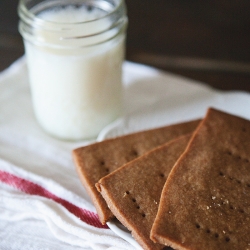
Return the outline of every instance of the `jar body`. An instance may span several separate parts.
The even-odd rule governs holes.
[[[124,59],[125,43],[125,23],[114,30],[106,28],[112,25],[112,20],[105,19],[101,24],[105,24],[105,29],[89,35],[94,29],[92,27],[100,29],[100,22],[96,24],[92,22],[90,30],[86,29],[82,32],[80,26],[85,22],[69,24],[73,29],[68,29],[67,34],[62,34],[61,30],[57,33],[47,32],[46,24],[38,28],[34,25],[31,36],[24,37],[25,50],[27,62],[34,112],[37,119],[42,128],[50,134],[61,139],[72,140],[78,140],[96,137],[100,130],[121,115],[122,111],[122,64]],[[57,1],[58,6],[63,1]],[[57,27],[64,26],[59,23]],[[77,1],[79,7],[79,3],[85,1]],[[78,25],[77,30],[75,30],[76,25]]]

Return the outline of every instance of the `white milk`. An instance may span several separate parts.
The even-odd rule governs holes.
[[[69,46],[74,45],[75,49],[57,49],[55,45],[60,45],[60,41],[57,41],[58,34],[50,32],[46,33],[46,29],[40,30],[38,29],[35,34],[39,41],[51,44],[54,46],[42,46],[41,44],[24,40],[27,59],[34,110],[37,119],[41,126],[50,134],[59,138],[70,140],[75,140],[95,137],[99,133],[101,129],[114,120],[121,114],[122,106],[122,64],[124,57],[124,34],[120,35],[108,42],[104,42],[98,45],[81,47],[78,45],[87,45],[97,41],[102,41],[105,36],[111,35],[113,31],[107,32],[98,37],[91,37],[85,40],[69,39],[64,41],[64,45]],[[39,15],[40,19],[60,23],[71,23],[80,22],[97,18],[104,14],[102,11],[95,10],[89,11],[83,7],[78,9],[71,7],[52,11],[47,11]],[[107,20],[98,24],[90,22],[83,32],[85,34],[98,32],[106,26],[110,25]],[[69,31],[68,36],[73,37],[75,31]]]

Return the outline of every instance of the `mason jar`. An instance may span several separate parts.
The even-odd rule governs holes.
[[[23,38],[28,69],[29,79],[34,113],[38,122],[43,129],[51,135],[61,139],[70,140],[78,140],[96,137],[103,128],[121,115],[123,103],[122,90],[122,65],[124,60],[127,19],[125,4],[123,0],[20,0],[18,8],[19,18],[19,30]]]

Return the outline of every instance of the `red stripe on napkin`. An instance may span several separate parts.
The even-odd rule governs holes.
[[[21,178],[9,173],[4,171],[0,171],[0,181],[1,181],[27,194],[40,196],[51,199],[65,207],[67,210],[76,216],[81,220],[86,223],[92,226],[99,228],[103,228],[108,229],[107,225],[102,225],[99,219],[97,214],[82,208],[78,207],[75,205],[65,200],[58,197],[49,191],[38,185],[30,181]]]

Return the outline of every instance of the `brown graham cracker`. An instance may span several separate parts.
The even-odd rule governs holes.
[[[200,120],[191,121],[163,127],[139,132],[110,139],[73,150],[73,156],[77,171],[83,185],[86,189],[92,200],[97,210],[101,222],[105,224],[113,215],[101,195],[96,189],[95,184],[103,177],[112,172],[126,163],[142,155],[148,151],[156,147],[180,136],[186,134],[193,132],[198,125]]]
[[[145,250],[159,250],[164,248],[164,246],[153,242],[150,238],[150,231],[157,213],[159,203],[162,189],[171,170],[174,164],[186,147],[191,136],[187,135],[181,137],[161,146],[126,164],[100,180],[97,185],[99,190],[109,206],[109,207],[118,220],[131,231],[132,235]]]
[[[235,249],[246,250],[250,250],[250,121],[213,109],[209,109],[205,118],[201,123],[191,139],[187,148],[175,165],[170,173],[162,192],[159,208],[151,233],[151,239],[161,244],[167,245],[180,250],[230,250]]]

